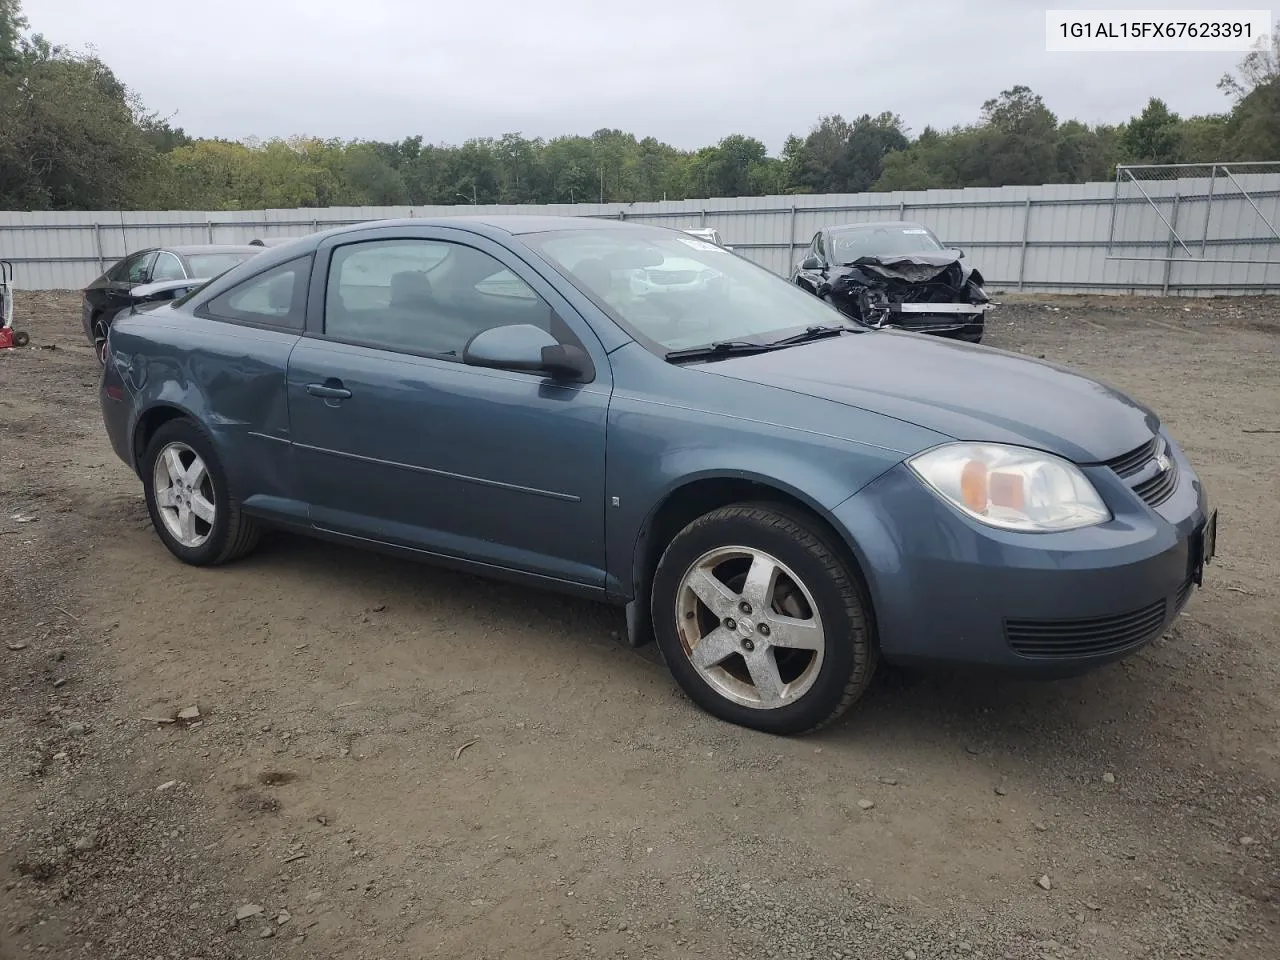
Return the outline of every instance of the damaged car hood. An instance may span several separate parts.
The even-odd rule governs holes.
[[[913,283],[926,282],[937,278],[961,262],[959,257],[940,253],[938,254],[919,254],[880,256],[864,256],[844,265],[858,268],[867,273],[889,279],[895,279]]]
[[[1149,440],[1160,426],[1156,414],[1118,390],[1063,367],[1003,351],[897,331],[887,330],[846,335],[810,344],[709,363],[700,368],[709,373],[764,384],[890,416],[962,440],[1018,444],[1048,451],[1079,463],[1099,462],[1122,455]]]

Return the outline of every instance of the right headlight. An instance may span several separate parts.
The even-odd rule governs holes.
[[[1041,451],[1001,444],[960,442],[943,445],[908,458],[907,465],[935,492],[977,521],[999,528],[1027,532],[1056,532],[1086,527],[1110,520],[1112,515],[1083,471],[1068,461]]]

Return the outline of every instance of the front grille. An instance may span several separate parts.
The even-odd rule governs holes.
[[[1170,497],[1176,488],[1178,480],[1178,470],[1176,464],[1171,462],[1168,469],[1157,474],[1153,477],[1133,487],[1135,493],[1145,502],[1152,507],[1160,505]]]
[[[1166,601],[1162,599],[1127,614],[1097,618],[1057,620],[1006,620],[1005,625],[1006,638],[1013,651],[1025,657],[1043,659],[1060,659],[1110,655],[1150,641],[1160,634],[1165,621]]]
[[[1109,467],[1122,478],[1126,478],[1140,471],[1145,464],[1155,456],[1160,444],[1160,437],[1154,437],[1139,447],[1114,459],[1105,462],[1105,466]]]
[[[1188,578],[1179,589],[1175,597],[1174,604],[1174,615],[1176,616],[1184,608],[1190,597],[1194,584],[1193,580]]]
[[[1126,481],[1145,471],[1152,462],[1167,451],[1167,445],[1162,437],[1155,436],[1137,448],[1103,463]],[[1128,484],[1135,494],[1151,507],[1155,507],[1165,502],[1177,488],[1179,477],[1176,463],[1170,457],[1168,468],[1138,482]]]

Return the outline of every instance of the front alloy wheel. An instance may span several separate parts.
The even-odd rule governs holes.
[[[740,545],[710,550],[696,561],[682,578],[676,604],[676,615],[683,651],[704,681],[727,699],[755,709],[775,709],[796,701],[811,689],[822,667],[826,643],[824,628],[813,597],[793,571],[767,552]]]
[[[726,506],[698,518],[677,535],[665,550],[654,574],[651,604],[655,636],[669,669],[691,699],[711,713],[730,722],[778,734],[803,733],[825,725],[845,711],[865,690],[875,669],[876,653],[859,579],[848,556],[822,525],[798,510],[775,503],[749,503]]]

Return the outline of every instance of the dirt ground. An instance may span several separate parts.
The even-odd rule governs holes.
[[[842,723],[810,739],[779,740],[715,722],[683,699],[652,651],[620,647],[615,610],[294,538],[276,537],[249,560],[217,570],[188,569],[169,556],[149,528],[139,482],[108,450],[96,407],[97,366],[79,331],[75,295],[23,295],[16,312],[33,345],[0,357],[0,958],[449,958],[1083,958],[1280,957],[1280,510],[1280,299],[1010,298],[992,318],[990,343],[1081,367],[1153,403],[1183,443],[1221,509],[1219,557],[1175,628],[1137,656],[1081,679],[1050,684],[887,673]],[[168,722],[191,705],[200,717]]]

